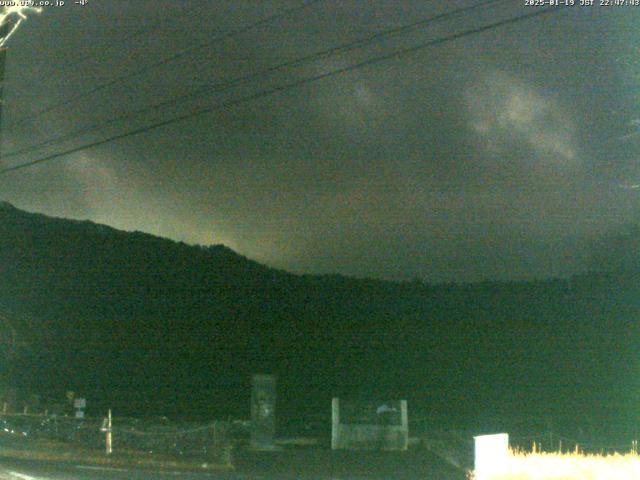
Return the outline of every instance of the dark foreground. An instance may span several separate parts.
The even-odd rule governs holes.
[[[170,470],[126,468],[90,465],[74,462],[38,462],[26,460],[0,459],[0,480],[144,480],[172,478],[189,479],[240,480],[276,480],[280,479],[339,480],[464,480],[464,472],[449,465],[426,450],[419,448],[405,452],[333,452],[327,449],[306,447],[308,448],[291,448],[278,452],[259,452],[237,451],[235,457],[235,470],[226,472],[189,472]]]

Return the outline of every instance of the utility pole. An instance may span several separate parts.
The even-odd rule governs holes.
[[[2,115],[2,111],[4,103],[3,89],[4,83],[5,65],[7,52],[6,43],[10,37],[14,34],[23,21],[27,19],[26,13],[40,13],[43,9],[30,6],[15,6],[20,2],[2,2],[6,5],[10,3],[16,4],[13,6],[5,6],[1,8],[0,13],[0,147],[2,143],[2,130],[1,125]],[[30,3],[24,1],[20,3]],[[0,148],[0,158],[2,156]]]
[[[3,47],[0,47],[0,160],[2,157],[2,116],[4,105],[4,83],[5,65],[6,59],[7,49]]]

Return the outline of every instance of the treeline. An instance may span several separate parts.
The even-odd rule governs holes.
[[[541,415],[633,418],[640,402],[639,355],[640,274],[634,269],[587,274],[564,280],[530,282],[430,285],[418,281],[399,283],[334,276],[294,275],[260,265],[222,246],[196,247],[140,233],[127,233],[91,223],[56,219],[27,213],[5,205],[0,211],[0,309],[9,315],[22,345],[3,366],[4,381],[26,389],[41,388],[46,396],[69,390],[82,392],[96,408],[110,405],[124,412],[193,416],[248,415],[250,374],[262,371],[279,375],[279,410],[294,417],[327,410],[332,395],[408,399],[414,412],[428,412],[455,422],[521,412]]]

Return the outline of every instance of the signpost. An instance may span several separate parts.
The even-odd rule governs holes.
[[[108,416],[104,419],[102,424],[101,431],[106,433],[105,446],[105,453],[108,455],[112,454],[113,449],[112,448],[112,416],[111,409],[108,409]]]
[[[86,400],[85,398],[75,398],[74,400],[75,418],[78,419],[84,419],[85,416]]]

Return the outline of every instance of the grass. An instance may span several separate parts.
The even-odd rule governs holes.
[[[484,478],[477,480],[635,480],[640,479],[640,456],[635,452],[624,454],[598,455],[586,454],[576,451],[569,453],[555,452],[551,453],[539,452],[524,452],[511,450],[509,455],[502,465],[497,465],[494,471]],[[470,479],[476,478],[471,474]]]

